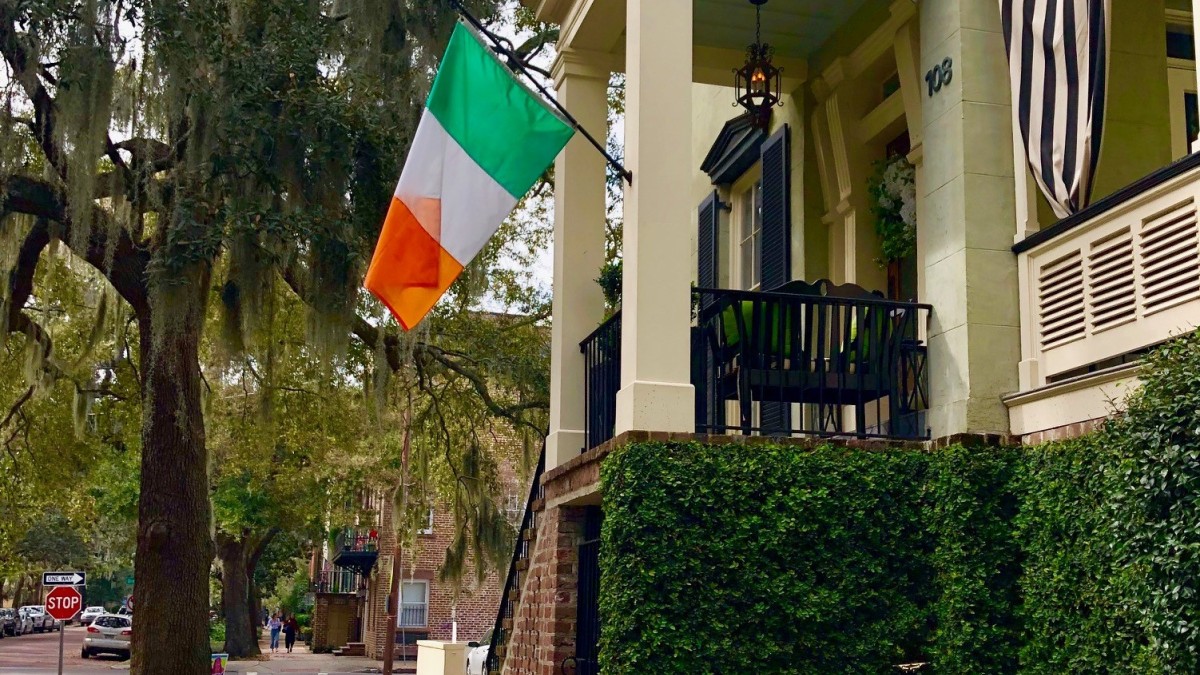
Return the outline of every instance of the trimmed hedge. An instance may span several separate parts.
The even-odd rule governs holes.
[[[866,451],[824,446],[817,449],[759,444],[634,443],[612,452],[602,469],[605,516],[601,554],[601,666],[604,673],[887,673],[900,663],[927,660],[936,673],[1188,673],[1200,666],[1200,338],[1198,333],[1171,342],[1147,358],[1142,387],[1122,415],[1088,438],[1030,448]]]

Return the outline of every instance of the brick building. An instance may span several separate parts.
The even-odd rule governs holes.
[[[314,553],[310,566],[314,583],[313,649],[319,651],[337,650],[348,655],[364,654],[373,658],[383,658],[387,631],[387,606],[396,540],[390,496],[378,491],[365,496],[360,524],[337,535],[332,544]],[[450,505],[439,504],[429,510],[427,518],[412,538],[414,544],[401,552],[401,604],[398,616],[396,643],[413,646],[397,652],[415,658],[415,641],[427,639],[451,641],[456,620],[458,641],[479,640],[494,624],[504,579],[491,571],[481,584],[476,585],[474,569],[469,566],[456,597],[454,585],[438,581],[439,572],[457,531]],[[500,472],[504,502],[500,505],[510,513],[510,521],[519,517],[527,488],[512,463],[503,463]]]

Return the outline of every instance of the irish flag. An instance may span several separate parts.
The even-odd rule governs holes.
[[[397,186],[366,277],[365,286],[387,306],[406,330],[420,322],[484,245],[573,135],[574,129],[534,93],[522,85],[466,25],[458,23],[444,55]]]

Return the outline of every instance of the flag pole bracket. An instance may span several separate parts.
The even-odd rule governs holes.
[[[549,103],[561,114],[573,129],[579,133],[599,152],[603,155],[609,166],[629,184],[633,183],[633,174],[600,143],[528,70],[522,60],[508,48],[503,45],[482,23],[478,18],[471,14],[459,0],[450,0],[452,5],[460,15],[491,43],[493,51],[506,58],[507,63],[526,78],[541,95]]]

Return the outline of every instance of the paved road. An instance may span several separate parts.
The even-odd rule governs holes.
[[[30,634],[18,637],[6,637],[0,640],[0,675],[41,675],[49,673],[57,673],[59,634],[55,633]],[[81,658],[81,647],[85,631],[80,625],[64,628],[64,671],[76,675],[110,675],[116,670],[126,670],[128,666],[126,661],[118,657],[105,655],[85,660]]]
[[[336,660],[330,656],[308,654],[301,644],[294,654],[276,654],[271,661],[231,664],[230,673],[265,675],[284,673],[291,675],[349,675],[367,672],[379,672],[370,670],[377,662],[358,659]],[[0,675],[57,675],[59,634],[55,632],[0,639]],[[85,629],[74,625],[64,630],[64,672],[73,675],[110,675],[123,672],[128,673],[129,662],[116,656],[103,655],[82,660],[80,653]]]

